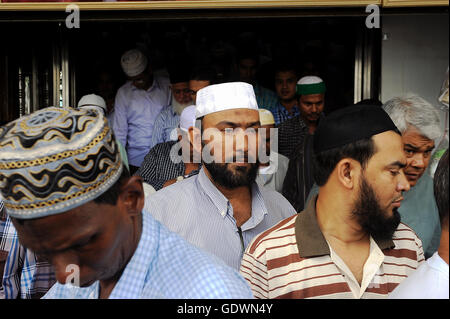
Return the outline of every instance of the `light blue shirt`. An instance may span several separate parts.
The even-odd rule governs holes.
[[[425,258],[431,257],[437,250],[440,243],[441,229],[440,225],[439,214],[434,196],[433,181],[427,170],[417,182],[415,186],[411,188],[408,192],[403,193],[404,198],[399,209],[398,210],[401,216],[401,221],[413,229],[422,242],[423,246],[423,250],[425,254]]]
[[[143,224],[141,237],[137,248],[111,293],[108,299],[139,299],[143,298],[192,299],[202,299],[211,298],[215,299],[240,298],[248,299],[253,298],[252,294],[244,279],[235,271],[216,258],[192,246],[179,236],[169,231],[154,219],[144,209],[143,214]],[[99,293],[99,280],[90,286],[83,288],[67,285],[55,284],[44,297],[48,299],[98,299]]]
[[[180,120],[180,116],[174,111],[172,105],[164,108],[157,117],[155,121],[152,137],[152,141],[151,146],[152,147],[160,143],[171,141],[171,132],[176,128],[177,128]]]
[[[178,233],[190,243],[204,250],[209,252],[223,260],[234,269],[239,270],[240,265],[244,250],[255,236],[273,226],[280,221],[295,214],[295,210],[287,200],[280,194],[264,187],[260,188],[255,182],[252,187],[252,210],[251,217],[242,225],[240,234],[233,215],[233,209],[229,201],[214,185],[209,179],[202,167],[198,175],[188,178],[164,188],[146,198],[145,207],[153,216],[172,231]]]
[[[171,104],[171,93],[169,87],[169,80],[165,78],[154,77],[153,85],[147,90],[142,90],[138,89],[129,81],[122,86],[118,91],[116,95],[115,101],[113,123],[113,129],[117,139],[124,145],[127,151],[129,164],[135,166],[139,167],[147,154],[151,147],[153,129],[156,118],[163,108]]]

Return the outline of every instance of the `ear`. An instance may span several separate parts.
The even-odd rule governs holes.
[[[357,186],[361,169],[360,164],[356,161],[349,158],[345,158],[338,162],[336,168],[336,172],[339,183],[345,188],[350,190]]]
[[[136,175],[129,178],[124,184],[121,188],[121,192],[119,196],[119,200],[126,210],[128,214],[132,215],[136,215],[141,214],[142,210],[144,206],[145,198],[142,182],[142,177]]]

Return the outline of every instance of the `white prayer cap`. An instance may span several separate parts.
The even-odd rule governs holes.
[[[87,108],[98,107],[102,109],[106,114],[107,110],[107,107],[105,101],[101,96],[94,94],[87,94],[89,95],[85,95],[79,100],[78,104],[78,108]]]
[[[195,126],[196,116],[195,118],[196,110],[196,105],[192,105],[185,107],[180,116],[180,121],[179,125],[180,129],[186,132],[187,132],[190,127]]]
[[[124,53],[121,58],[121,65],[124,72],[128,77],[133,77],[138,75],[142,73],[147,68],[148,61],[146,57],[140,50],[136,49],[132,49]]]
[[[275,124],[275,121],[273,115],[269,110],[263,109],[259,109],[259,117],[261,126],[266,125],[270,125]]]
[[[198,91],[196,101],[196,118],[199,118],[208,114],[226,110],[243,108],[248,109],[258,110],[258,107],[254,91],[252,85],[244,82],[228,82],[230,83],[225,83],[208,86]]]

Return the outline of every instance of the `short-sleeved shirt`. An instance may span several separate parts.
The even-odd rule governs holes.
[[[363,270],[363,278],[360,285],[344,262],[333,250],[324,237],[317,223],[315,203],[317,195],[308,204],[307,208],[297,215],[284,220],[272,228],[255,238],[248,247],[244,255],[241,267],[241,273],[248,282],[256,298],[337,298],[342,299],[365,298],[386,298],[394,288],[417,269],[424,259],[421,241],[410,228],[403,224],[399,225],[391,240],[377,241],[370,237],[370,253]]]
[[[228,200],[215,186],[207,176],[203,166],[198,174],[166,187],[146,198],[145,207],[155,218],[172,231],[179,234],[189,242],[198,247],[213,254],[223,260],[234,269],[238,270],[244,250],[253,237],[285,218],[296,214],[295,210],[281,194],[266,188],[261,188],[254,182],[252,186],[252,209],[251,216],[239,229],[233,216],[233,209],[231,204]]]
[[[166,181],[176,178],[179,176],[184,176],[185,166],[183,161],[176,161],[171,158],[170,154],[177,142],[178,141],[171,141],[167,142],[161,143],[153,147],[146,156],[141,166],[135,174],[142,177],[144,181],[153,187],[157,191],[162,188]],[[192,176],[198,174],[198,170],[194,170],[187,176]]]
[[[109,299],[144,299],[155,298],[160,299],[165,298],[169,299],[242,298],[252,298],[252,294],[243,278],[235,271],[216,258],[192,246],[179,236],[171,232],[151,217],[149,213],[144,210],[142,232],[140,240],[135,252],[123,271],[120,278],[110,294]],[[99,299],[99,281],[95,281],[91,286],[82,288],[69,285],[55,284],[43,298],[49,299]]]

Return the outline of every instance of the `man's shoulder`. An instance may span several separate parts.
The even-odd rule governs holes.
[[[256,236],[251,242],[248,247],[248,253],[260,255],[259,254],[265,251],[269,248],[279,246],[280,242],[289,241],[295,241],[295,224],[298,214],[289,217],[282,220],[270,228]]]
[[[251,294],[244,280],[239,276],[235,270],[226,265],[223,261],[212,255],[192,245],[179,235],[173,232],[157,221],[155,221],[159,227],[159,243],[157,260],[154,263],[154,270],[159,272],[158,275],[159,280],[149,282],[148,285],[162,284],[166,287],[172,286],[174,289],[166,290],[165,293],[167,298],[251,298]]]
[[[266,204],[270,206],[275,207],[282,209],[291,209],[295,212],[294,208],[292,206],[289,202],[283,195],[276,191],[268,187],[260,187],[259,185],[259,190],[263,199]]]

